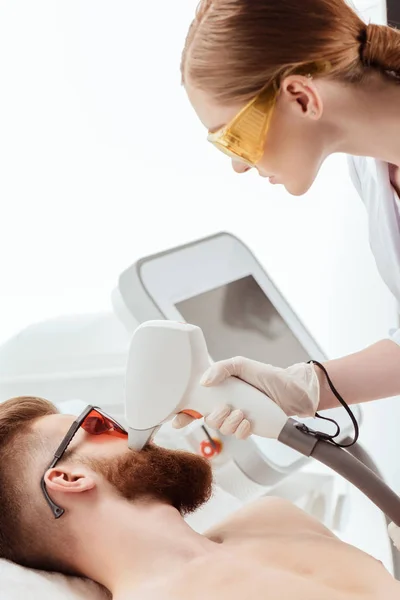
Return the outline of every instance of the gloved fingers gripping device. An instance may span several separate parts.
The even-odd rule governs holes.
[[[128,356],[128,363],[126,383],[126,417],[129,428],[129,444],[131,448],[141,449],[163,423],[170,421],[177,413],[184,412],[199,418],[208,416],[219,404],[229,404],[232,408],[245,410],[247,418],[253,423],[253,434],[277,440],[288,419],[284,412],[271,400],[255,388],[240,380],[231,378],[219,386],[206,388],[200,385],[200,379],[211,364],[204,336],[200,328],[193,325],[168,321],[149,321],[138,327],[133,336]]]
[[[129,447],[135,450],[141,450],[163,424],[168,422],[178,413],[185,412],[198,418],[208,416],[217,406],[227,404],[233,409],[241,409],[250,421],[255,435],[276,440],[308,457],[312,457],[331,468],[357,487],[374,502],[395,525],[400,526],[400,499],[375,473],[352,454],[326,440],[317,438],[310,430],[305,430],[300,423],[286,415],[278,405],[257,389],[237,378],[230,378],[216,387],[205,387],[200,385],[201,377],[211,364],[204,335],[199,327],[185,323],[156,320],[146,322],[139,326],[134,333],[128,355],[125,393],[126,397],[126,418],[129,436],[128,441]]]

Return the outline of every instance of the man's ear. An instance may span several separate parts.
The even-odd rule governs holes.
[[[53,492],[72,493],[83,492],[88,491],[96,487],[96,482],[90,470],[80,465],[71,463],[61,466],[57,466],[47,471],[45,475],[45,483],[47,488]]]

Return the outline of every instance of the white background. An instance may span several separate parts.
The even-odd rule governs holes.
[[[340,155],[328,160],[312,190],[303,199],[289,197],[283,189],[270,186],[254,173],[238,176],[231,171],[229,162],[204,141],[206,133],[196,119],[180,85],[179,61],[186,31],[194,12],[196,0],[155,0],[146,3],[129,0],[71,0],[62,3],[51,0],[2,0],[0,7],[0,75],[1,86],[0,171],[0,261],[0,343],[30,323],[66,313],[96,312],[110,309],[110,294],[121,271],[139,257],[222,230],[230,230],[244,240],[253,250],[329,356],[344,355],[386,335],[388,327],[396,325],[394,302],[378,276],[368,245],[366,216],[362,205],[350,183],[344,158]],[[365,438],[380,458],[377,427],[386,427],[387,417],[372,406],[373,427],[366,425]],[[368,9],[374,9],[375,1],[361,3]],[[383,17],[379,8],[373,18]]]
[[[312,191],[304,198],[290,198],[283,189],[274,188],[253,173],[240,177],[231,172],[229,162],[205,142],[205,132],[196,119],[180,85],[179,61],[185,35],[196,5],[196,0],[139,2],[94,0],[46,1],[1,0],[0,9],[0,79],[1,83],[0,180],[1,222],[0,343],[27,324],[64,313],[87,312],[109,309],[109,296],[121,270],[141,256],[221,230],[230,230],[249,244],[330,355],[339,355],[384,335],[392,314],[379,318],[391,302],[377,274],[368,248],[365,212],[349,181],[343,156],[332,158],[325,166]]]

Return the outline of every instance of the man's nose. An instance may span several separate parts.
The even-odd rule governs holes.
[[[249,166],[245,164],[240,161],[233,159],[232,160],[232,167],[235,172],[239,174],[245,173],[246,172],[252,168],[252,167]]]

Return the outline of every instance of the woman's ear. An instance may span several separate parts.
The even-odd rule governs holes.
[[[298,114],[304,117],[308,117],[314,120],[318,120],[321,116],[323,111],[323,102],[318,90],[311,76],[310,77],[299,75],[290,75],[285,78],[281,85],[281,93],[284,99],[289,102],[291,107],[295,109]]]
[[[58,466],[48,470],[45,475],[45,483],[47,488],[53,492],[72,493],[76,493],[88,491],[96,487],[96,483],[91,471],[80,465],[75,465],[72,463],[64,466]]]

